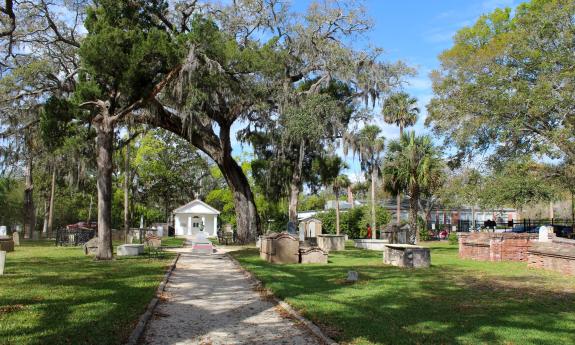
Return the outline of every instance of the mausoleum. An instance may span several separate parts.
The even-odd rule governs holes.
[[[220,213],[218,210],[198,199],[196,199],[174,210],[174,221],[175,235],[183,235],[196,236],[200,231],[204,231],[208,237],[217,237],[217,218]]]

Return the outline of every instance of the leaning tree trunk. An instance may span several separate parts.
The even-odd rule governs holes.
[[[413,244],[419,243],[419,232],[417,228],[418,205],[417,197],[417,193],[411,193],[410,202],[409,232],[409,242]]]
[[[33,162],[33,158],[31,157],[31,153],[29,153],[25,173],[24,205],[24,235],[30,239],[34,238],[35,218],[35,212],[33,196],[33,178],[32,174]]]
[[[238,241],[241,243],[248,243],[255,240],[255,238],[260,232],[260,220],[256,208],[254,196],[249,185],[248,179],[240,167],[230,155],[227,159],[223,159],[216,161],[232,192],[233,196],[236,215]]]
[[[98,205],[98,250],[96,256],[97,260],[110,260],[113,256],[112,248],[111,223],[112,219],[111,215],[112,193],[112,167],[113,139],[114,135],[113,126],[105,117],[96,127],[97,131],[97,183]]]

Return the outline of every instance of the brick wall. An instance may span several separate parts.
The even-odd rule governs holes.
[[[575,275],[575,240],[570,240],[557,238],[553,238],[551,242],[545,242],[535,243],[530,249],[528,253],[528,267],[550,270],[562,273],[563,274]]]
[[[462,258],[484,261],[528,261],[528,251],[533,242],[538,238],[536,234],[495,233],[483,232],[477,232],[475,233],[459,233],[459,256]]]

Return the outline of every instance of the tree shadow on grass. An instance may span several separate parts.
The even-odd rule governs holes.
[[[254,253],[245,252],[236,256],[250,269],[279,297],[285,299],[314,321],[329,331],[339,342],[368,342],[382,344],[447,344],[472,343],[555,344],[575,344],[575,292],[559,292],[546,286],[543,278],[526,273],[525,277],[505,276],[474,276],[468,267],[459,268],[453,265],[435,265],[425,270],[410,270],[381,265],[362,265],[348,266],[341,258],[332,264],[321,266],[287,265],[272,265],[253,258]],[[343,284],[342,280],[350,266],[360,273],[360,282],[354,285]],[[341,255],[349,256],[352,263],[358,254],[350,252]],[[456,251],[450,248],[433,248],[434,251]],[[522,278],[534,281],[521,281]]]
[[[16,344],[119,344],[129,336],[135,322],[153,296],[164,271],[165,261],[156,261],[145,258],[115,260],[111,262],[96,262],[86,257],[76,255],[70,252],[68,256],[57,256],[41,255],[37,257],[14,257],[10,262],[6,278],[0,288],[0,306],[19,306],[0,315],[0,343]]]

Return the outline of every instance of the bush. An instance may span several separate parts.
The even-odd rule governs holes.
[[[448,240],[450,244],[454,245],[458,243],[458,238],[457,233],[453,232],[451,232],[448,237]]]
[[[340,211],[340,232],[343,234],[348,234],[349,238],[364,238],[367,234],[367,227],[371,222],[370,209],[366,206]],[[322,229],[323,233],[336,234],[336,214],[335,210],[331,209],[329,211],[318,213],[315,217],[322,221]],[[376,207],[376,219],[378,226],[388,225],[391,217],[388,211],[382,207]]]

